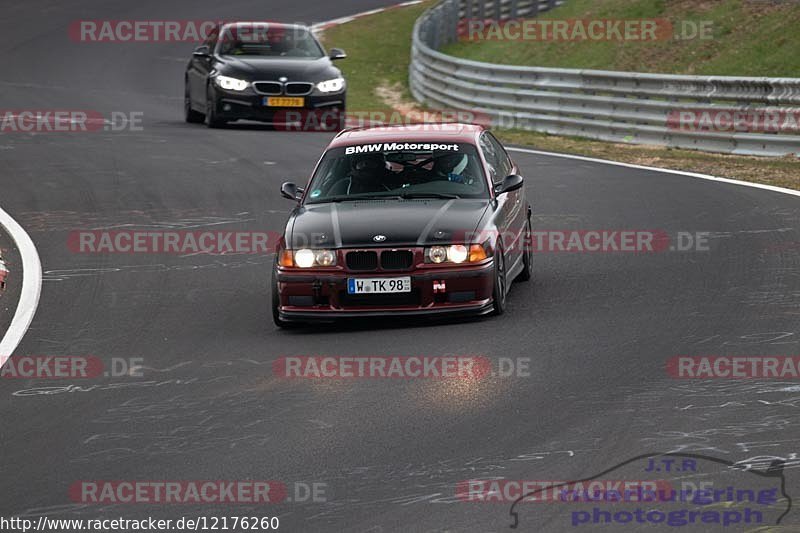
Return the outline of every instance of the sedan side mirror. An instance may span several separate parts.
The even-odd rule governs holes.
[[[494,191],[497,195],[513,191],[519,189],[523,186],[524,182],[523,177],[515,174],[507,176],[501,183],[494,185]]]
[[[299,187],[293,182],[284,182],[281,187],[281,195],[285,198],[296,201],[299,201],[302,197],[304,189]]]
[[[193,52],[193,56],[196,57],[202,58],[206,58],[210,57],[210,50],[209,46],[205,45],[201,45],[196,48]]]
[[[343,59],[347,57],[347,55],[344,50],[343,50],[339,48],[331,48],[329,55],[330,60],[336,60]]]

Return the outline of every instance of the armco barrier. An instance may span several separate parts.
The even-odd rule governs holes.
[[[788,119],[800,116],[800,78],[771,78],[673,75],[501,65],[467,60],[445,55],[437,50],[458,39],[459,19],[504,19],[535,16],[560,4],[557,0],[444,0],[424,13],[416,22],[413,33],[410,79],[411,92],[417,100],[435,108],[469,109],[490,115],[494,126],[533,130],[552,134],[585,137],[609,141],[667,146],[746,155],[777,156],[800,152],[800,129]],[[722,120],[722,127],[699,128],[690,120],[691,115]],[[740,119],[733,128],[732,117],[774,117],[770,129]]]

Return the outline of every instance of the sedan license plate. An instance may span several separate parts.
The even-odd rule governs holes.
[[[264,105],[271,107],[304,107],[305,103],[304,98],[298,97],[264,97]]]
[[[348,278],[348,294],[375,294],[398,293],[406,293],[411,292],[411,277],[400,277],[398,278]]]

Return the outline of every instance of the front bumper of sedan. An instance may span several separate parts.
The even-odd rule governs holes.
[[[450,315],[480,315],[489,313],[493,310],[494,261],[490,258],[480,263],[456,265],[436,265],[418,264],[406,270],[393,270],[353,271],[344,266],[333,269],[308,269],[276,267],[275,277],[278,294],[278,314],[282,321],[328,321],[341,318],[384,316]],[[398,278],[411,277],[411,292],[384,294],[362,294],[356,295],[348,293],[348,279]],[[417,252],[421,258],[421,249]]]
[[[344,118],[346,103],[346,90],[329,94],[317,91],[301,96],[258,94],[251,85],[244,91],[226,90],[214,85],[211,94],[212,101],[218,118],[225,121],[249,120],[279,124],[293,124],[295,129],[302,130],[327,129],[330,125],[337,126],[340,118]],[[292,106],[268,105],[268,98],[303,98],[303,106]]]

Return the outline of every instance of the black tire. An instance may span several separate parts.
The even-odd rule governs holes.
[[[205,123],[208,128],[218,128],[223,127],[227,122],[218,118],[216,110],[216,103],[213,99],[209,88],[206,97],[206,104]]]
[[[187,81],[185,83],[184,112],[186,122],[194,124],[200,124],[204,122],[205,116],[204,114],[196,111],[191,107],[191,99],[189,86]]]
[[[505,312],[506,306],[507,290],[507,274],[504,254],[499,247],[495,253],[494,262],[495,268],[493,298],[493,313],[496,315],[501,315]]]
[[[515,280],[524,282],[531,280],[533,276],[533,257],[532,234],[532,225],[529,218],[526,222],[522,252],[523,256],[523,269]]]

